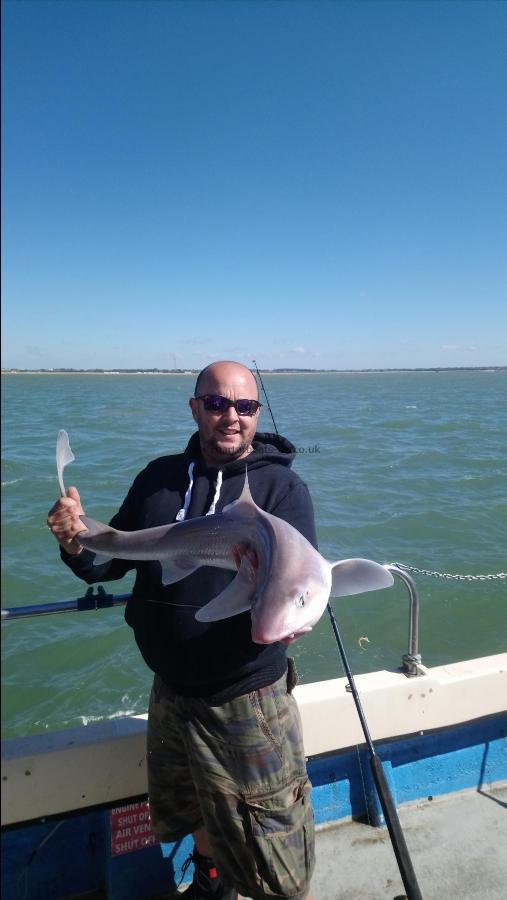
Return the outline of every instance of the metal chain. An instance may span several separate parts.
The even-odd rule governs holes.
[[[494,574],[480,574],[476,575],[468,574],[456,574],[444,573],[422,569],[412,566],[399,563],[392,564],[401,569],[422,575],[430,576],[449,580],[464,581],[487,581],[505,579],[507,578],[507,573],[501,572]]]

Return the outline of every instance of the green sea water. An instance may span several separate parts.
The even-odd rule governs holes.
[[[358,555],[447,573],[490,574],[507,571],[507,372],[472,372],[294,375],[263,375],[278,429],[298,447],[295,468],[309,487],[314,501],[321,553],[331,560]],[[76,460],[66,471],[66,483],[78,485],[87,514],[105,521],[115,512],[137,472],[153,457],[182,450],[193,430],[187,402],[193,390],[192,376],[136,375],[52,375],[3,375],[2,554],[3,607],[68,599],[82,595],[84,586],[60,563],[56,544],[45,524],[47,512],[58,493],[55,471],[55,442],[58,429],[67,429]],[[3,737],[40,732],[145,711],[151,680],[119,608],[14,621],[2,623],[3,711]],[[417,576],[416,581],[421,603],[420,646],[423,662],[429,666],[505,651],[507,643],[507,581],[464,582]],[[354,673],[398,668],[407,649],[408,609],[406,589],[399,582],[389,591],[332,601]],[[310,634],[291,648],[304,682],[343,675],[328,619],[324,616]],[[106,588],[124,594],[132,584],[131,576]],[[274,430],[266,405],[261,414],[260,430]]]

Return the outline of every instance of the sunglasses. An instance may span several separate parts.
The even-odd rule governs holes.
[[[224,414],[232,405],[239,416],[253,416],[262,405],[256,400],[240,399],[233,401],[223,396],[210,394],[194,398],[202,401],[206,411],[215,413]]]

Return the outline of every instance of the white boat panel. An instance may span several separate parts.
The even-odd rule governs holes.
[[[2,741],[2,826],[112,802],[145,794],[147,790],[145,748],[146,715],[114,719],[81,728],[11,740]],[[424,676],[408,678],[402,673],[384,671],[357,676],[356,681],[372,737],[377,740],[436,729],[488,716],[505,710],[507,697],[507,653],[424,670]],[[346,679],[342,678],[298,686],[295,691],[301,711],[307,756],[313,756],[350,747],[364,742],[352,696],[346,689]]]
[[[507,653],[427,669],[423,667],[425,675],[409,678],[399,672],[383,671],[354,677],[373,741],[450,726],[504,711],[507,707]],[[341,678],[305,685],[300,685],[294,690],[302,713],[306,754],[312,756],[364,743],[364,739],[352,696],[346,689],[347,679]]]

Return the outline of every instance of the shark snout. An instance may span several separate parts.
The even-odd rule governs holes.
[[[313,625],[318,621],[327,601],[328,594],[312,593],[311,588],[290,590],[285,593],[280,588],[270,596],[262,595],[255,600],[251,608],[252,628],[252,640],[259,644],[267,644],[282,641],[290,644],[299,637],[312,630]]]
[[[252,639],[254,643],[264,645],[277,642],[281,642],[289,645],[305,634],[312,630],[312,626],[307,626],[298,630],[287,633],[282,630],[280,633],[276,634],[270,631],[263,631],[259,629],[252,628]]]

